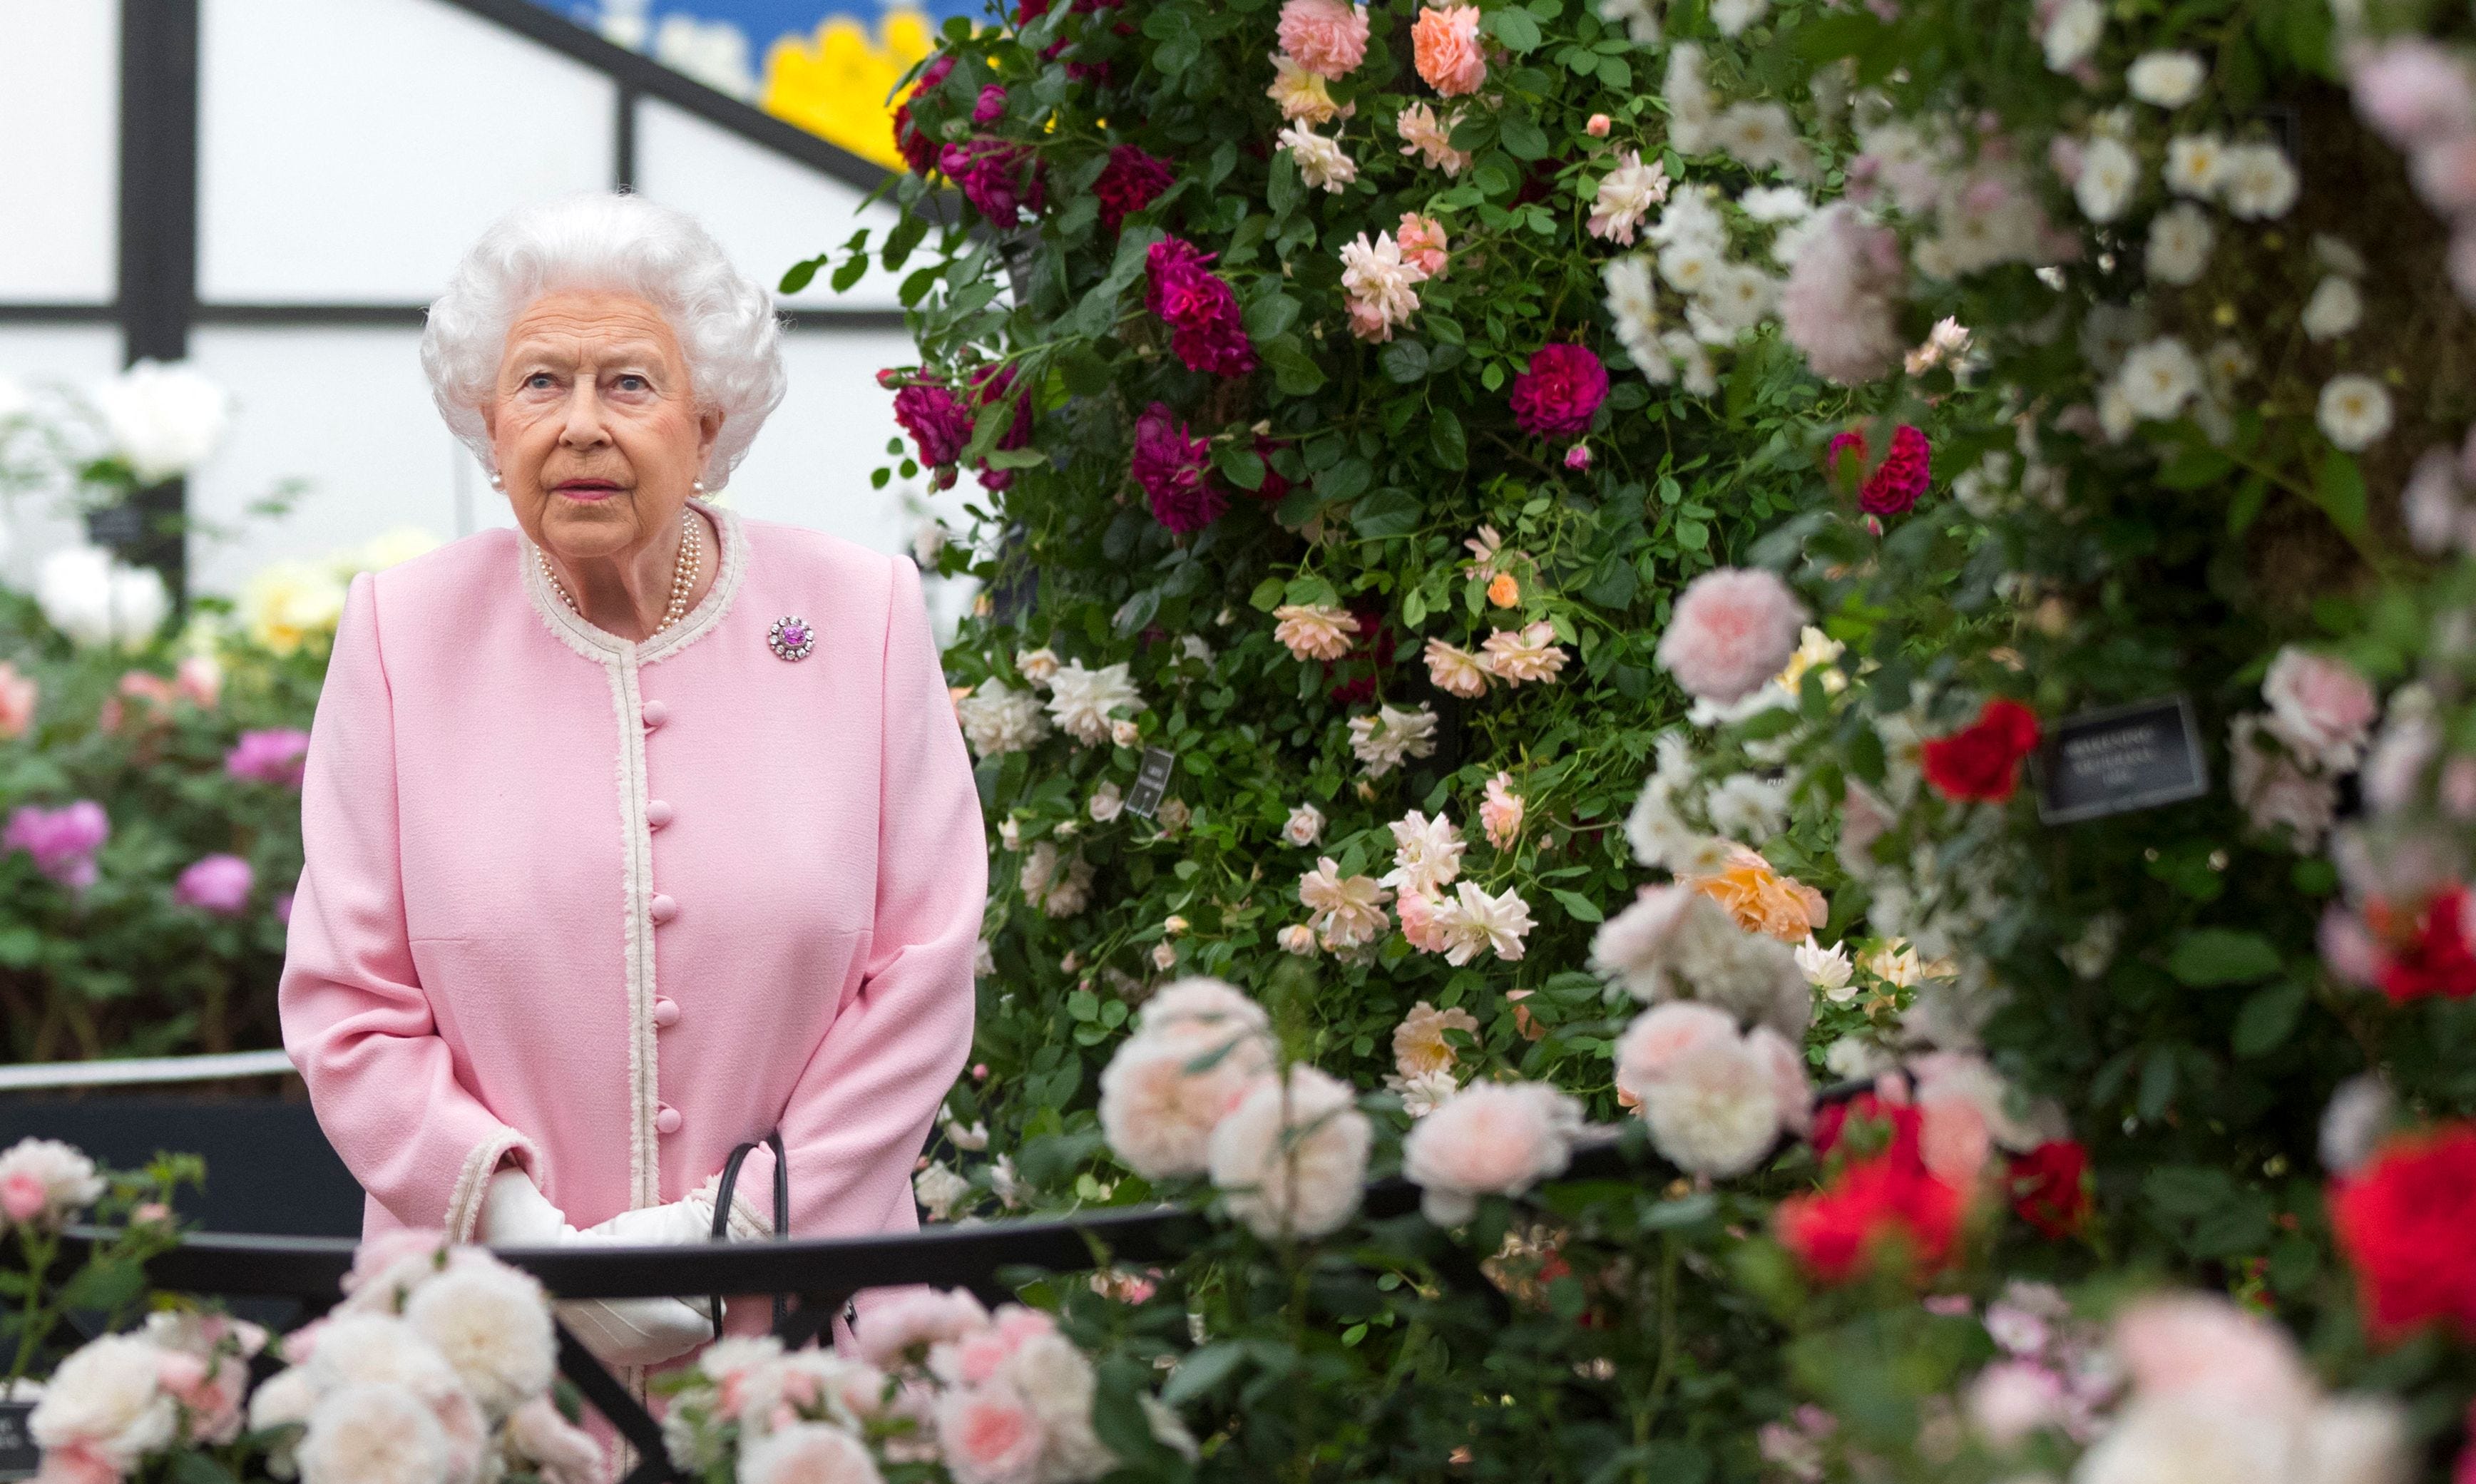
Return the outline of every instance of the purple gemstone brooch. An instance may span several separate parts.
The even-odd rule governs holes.
[[[779,658],[787,661],[797,661],[806,658],[815,646],[815,631],[802,617],[787,615],[775,621],[769,631],[768,646]]]

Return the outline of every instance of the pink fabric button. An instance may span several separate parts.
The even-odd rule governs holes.
[[[681,1009],[676,1002],[666,997],[656,997],[652,1011],[652,1019],[657,1027],[667,1028],[677,1024],[681,1017]]]
[[[681,1127],[683,1120],[679,1110],[669,1105],[663,1105],[658,1110],[655,1120],[655,1125],[658,1133],[668,1135],[677,1133]]]
[[[665,801],[656,799],[648,802],[646,819],[650,829],[659,829],[669,825],[675,817],[674,808]]]
[[[667,923],[677,915],[679,909],[676,901],[666,894],[656,894],[650,900],[649,910],[653,921],[657,924]]]
[[[669,709],[665,704],[658,700],[650,700],[643,703],[640,715],[646,728],[658,728],[666,723],[669,718]]]

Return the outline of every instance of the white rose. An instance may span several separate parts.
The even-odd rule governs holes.
[[[2067,72],[2089,57],[2102,36],[2106,17],[2097,0],[2067,0],[2054,12],[2040,40],[2047,67],[2056,72]]]
[[[2362,297],[2355,284],[2348,278],[2333,275],[2321,279],[2301,313],[2301,325],[2308,336],[2316,341],[2325,341],[2351,332],[2360,324],[2363,316]]]
[[[1271,1048],[1257,1026],[1192,1020],[1139,1033],[1121,1046],[1100,1077],[1102,1129],[1114,1155],[1148,1180],[1201,1174],[1210,1166],[1213,1130],[1254,1082],[1272,1069]]]
[[[46,1450],[83,1444],[122,1468],[132,1468],[142,1456],[170,1447],[178,1421],[176,1401],[161,1389],[158,1378],[165,1352],[136,1335],[109,1335],[84,1346],[61,1363],[27,1422],[33,1439]]]
[[[101,548],[81,545],[63,548],[45,557],[38,570],[35,595],[47,621],[82,647],[137,648],[152,636],[169,611],[169,601],[160,575],[152,569],[122,566]]]
[[[1688,1173],[1725,1178],[1752,1169],[1776,1141],[1781,1124],[1770,1069],[1755,1049],[1739,1036],[1699,1037],[1681,1050],[1665,1074],[1653,1080],[1643,1095],[1643,1110],[1659,1151]]]
[[[2215,232],[2205,212],[2190,203],[2177,203],[2153,218],[2144,257],[2145,267],[2151,278],[2172,284],[2189,284],[2197,281],[2205,269],[2215,241]]]
[[[2323,386],[2316,404],[2316,423],[2334,446],[2348,452],[2361,451],[2387,434],[2393,423],[2393,407],[2388,390],[2370,377],[2355,373],[2344,373],[2332,378]]]
[[[223,390],[184,363],[165,364],[152,359],[140,361],[94,391],[93,400],[105,422],[114,454],[130,466],[139,485],[153,485],[186,475],[215,451],[230,423],[230,399]]]
[[[1437,1105],[1409,1131],[1402,1148],[1403,1175],[1423,1189],[1423,1210],[1436,1225],[1454,1226],[1472,1219],[1481,1195],[1520,1196],[1540,1180],[1562,1173],[1570,1161],[1572,1142],[1582,1126],[1582,1109],[1571,1097],[1545,1083],[1477,1083]]]
[[[2115,382],[2130,410],[2142,419],[2164,421],[2178,416],[2201,385],[2200,364],[2181,340],[2171,335],[2159,337],[2137,347],[2126,357]]]
[[[2084,215],[2093,223],[2108,223],[2120,216],[2140,185],[2140,166],[2137,159],[2123,142],[2107,136],[2090,140],[2084,148],[2080,175],[2073,184],[2074,198]]]
[[[312,1410],[296,1455],[301,1484],[447,1484],[453,1473],[453,1450],[445,1430],[428,1403],[406,1387],[372,1382],[343,1386],[323,1397]]]
[[[1337,1230],[1357,1210],[1373,1133],[1349,1086],[1310,1066],[1294,1066],[1286,1078],[1265,1077],[1211,1133],[1209,1169],[1213,1184],[1226,1194],[1231,1213],[1267,1240],[1288,1234],[1312,1238]]]
[[[493,1260],[459,1263],[417,1288],[405,1308],[405,1321],[439,1353],[488,1416],[503,1417],[549,1389],[556,1372],[556,1340],[543,1291],[535,1279]]]
[[[2135,99],[2169,110],[2183,107],[2197,95],[2206,77],[2206,66],[2196,54],[2180,51],[2150,52],[2137,59],[2127,71],[2127,87]]]

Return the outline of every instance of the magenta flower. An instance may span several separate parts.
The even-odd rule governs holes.
[[[201,858],[183,871],[176,881],[173,896],[177,903],[221,916],[236,916],[245,909],[255,880],[254,871],[246,860],[229,853],[213,853]]]
[[[279,923],[287,927],[293,910],[295,892],[287,890],[276,895],[271,904],[272,913]]]
[[[1165,405],[1154,402],[1136,422],[1130,472],[1149,499],[1152,512],[1164,527],[1182,534],[1201,530],[1226,510],[1226,498],[1209,476],[1207,441],[1190,437],[1186,425],[1178,421]]]
[[[955,58],[950,53],[938,55],[925,69],[914,91],[893,111],[893,125],[899,150],[914,173],[926,176],[938,165],[939,149],[936,141],[911,123],[910,102],[923,94],[933,92],[951,75]]]
[[[1172,349],[1190,369],[1226,376],[1243,376],[1256,369],[1256,358],[1241,323],[1238,303],[1228,284],[1208,268],[1214,255],[1201,253],[1192,243],[1171,236],[1151,245],[1147,256],[1147,308],[1172,327]]]
[[[1553,343],[1541,347],[1532,357],[1527,370],[1515,376],[1509,399],[1519,424],[1526,433],[1548,438],[1573,436],[1584,433],[1609,391],[1609,379],[1600,359],[1586,347],[1572,343]]]
[[[226,757],[225,766],[229,778],[296,787],[302,783],[306,754],[310,740],[307,732],[294,729],[272,729],[244,731]]]
[[[1111,147],[1108,162],[1091,187],[1099,204],[1101,223],[1105,231],[1116,234],[1127,216],[1146,208],[1175,182],[1169,163],[1133,145],[1122,144]]]
[[[974,404],[980,408],[1002,398],[1017,386],[1014,366],[981,367],[970,373]],[[1031,442],[1034,419],[1029,386],[1026,385],[1017,392],[1011,424],[996,441],[996,450],[1004,451],[1028,447]],[[1013,482],[1015,471],[1008,469],[991,469],[983,462],[978,471],[980,485],[992,491],[1005,490]]]
[[[972,115],[973,124],[985,126],[1003,116],[1007,96],[1005,87],[995,85],[985,86],[977,98]]]
[[[1025,209],[1037,215],[1044,204],[1045,194],[1039,160],[1030,147],[993,137],[979,137],[944,145],[938,155],[938,170],[953,180],[968,201],[1000,228],[1017,226]]]
[[[109,821],[101,805],[91,801],[81,800],[54,810],[24,804],[12,812],[5,829],[0,831],[0,853],[25,850],[42,874],[69,889],[81,891],[94,882],[97,874],[93,855],[110,834]]]
[[[935,383],[917,383],[899,387],[894,398],[894,414],[898,424],[913,438],[921,463],[933,469],[953,466],[973,433],[973,419],[970,410],[951,389]]]

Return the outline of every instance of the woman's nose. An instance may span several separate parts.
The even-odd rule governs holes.
[[[581,378],[566,401],[561,441],[572,447],[591,447],[607,441],[597,387],[589,380]]]

